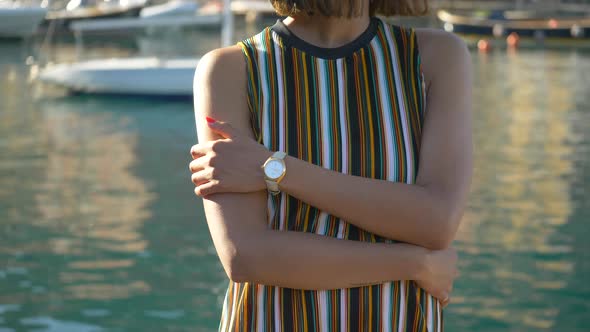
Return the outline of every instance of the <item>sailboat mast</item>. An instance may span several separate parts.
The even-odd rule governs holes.
[[[231,8],[231,0],[223,0],[222,17],[221,46],[226,47],[232,45],[233,41],[234,21],[233,14]]]

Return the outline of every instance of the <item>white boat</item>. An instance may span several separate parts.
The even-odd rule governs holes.
[[[147,7],[142,9],[140,13],[140,17],[144,18],[165,17],[192,16],[199,8],[198,4],[194,1],[180,0],[174,0],[161,4]]]
[[[240,15],[265,14],[275,14],[275,11],[271,4],[268,0],[234,0],[231,4],[231,9],[233,13]]]
[[[71,24],[70,29],[75,32],[90,32],[113,31],[141,29],[150,29],[166,27],[181,27],[185,26],[214,27],[220,26],[222,20],[220,15],[203,15],[181,16],[177,17],[167,16],[148,18],[128,18],[106,19],[98,19],[78,21]]]
[[[18,2],[0,1],[0,37],[17,38],[24,38],[30,36],[35,32],[47,13],[47,9],[42,7],[33,5],[29,6]]]
[[[72,64],[60,64],[51,66],[42,71],[39,77],[42,81],[64,87],[75,92],[99,94],[142,95],[165,96],[192,96],[192,85],[195,69],[198,63],[198,59],[176,59],[164,60],[156,58],[133,58],[131,59],[115,59],[86,61]]]
[[[168,27],[199,26],[202,27],[217,27],[221,26],[222,18],[220,11],[202,10],[195,1],[179,0],[175,0],[162,4],[143,8],[139,14],[139,17],[121,18],[112,18],[85,20],[76,21],[70,25],[70,29],[77,33],[113,31],[122,31],[138,29],[150,29]]]
[[[148,0],[112,0],[106,1],[84,0],[70,0],[64,9],[58,10],[52,10],[46,15],[45,20],[47,24],[53,24],[57,27],[66,27],[78,20],[109,18],[136,17],[146,5]]]
[[[40,71],[38,78],[44,82],[62,86],[71,91],[100,94],[121,94],[159,96],[191,96],[195,69],[198,63],[198,58],[161,59],[157,58],[131,58],[127,59],[105,59],[53,65],[49,65]],[[222,45],[227,46],[233,44],[233,17],[229,4],[230,0],[224,0],[223,13],[223,23],[221,31]]]

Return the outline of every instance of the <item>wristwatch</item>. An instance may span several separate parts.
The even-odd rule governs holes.
[[[277,151],[270,157],[266,161],[263,165],[262,168],[264,172],[265,180],[268,190],[271,194],[276,195],[280,193],[280,190],[278,184],[284,177],[286,173],[286,165],[284,159],[286,157],[286,153],[281,151]]]

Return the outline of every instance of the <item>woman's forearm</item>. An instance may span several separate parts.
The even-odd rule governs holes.
[[[251,236],[247,249],[243,249],[243,256],[237,255],[235,274],[231,276],[235,281],[249,282],[290,288],[319,290],[356,287],[399,280],[417,280],[424,269],[428,250],[414,245],[400,244],[370,243],[338,239],[307,233],[288,231],[286,232],[270,230]]]
[[[431,252],[425,248],[406,244],[369,243],[349,240],[338,239],[311,233],[273,230],[268,228],[266,212],[264,206],[267,199],[266,192],[240,194],[236,193],[227,193],[210,196],[203,201],[210,232],[220,260],[229,278],[239,282],[251,282],[284,287],[306,289],[334,289],[381,283],[385,281],[404,280],[419,280],[422,272],[431,265],[427,262]]]
[[[425,188],[417,185],[410,185],[343,174],[320,167],[292,157],[286,157],[287,174],[280,184],[281,190],[321,210],[329,213],[370,232],[389,238],[433,249],[438,249],[447,246],[448,223],[446,219],[450,218],[445,202]]]

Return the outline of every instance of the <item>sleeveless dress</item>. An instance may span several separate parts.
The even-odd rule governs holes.
[[[413,30],[390,25],[377,18],[372,18],[368,28],[357,39],[342,47],[326,49],[314,46],[293,35],[281,21],[239,44],[245,56],[248,80],[248,100],[252,129],[258,141],[274,152],[279,150],[302,160],[342,173],[410,184],[415,182],[425,107],[425,92],[416,37]],[[442,310],[438,301],[411,281],[400,281],[355,288],[316,291],[292,289],[249,283],[230,282],[223,305],[220,331],[420,331],[442,332]],[[267,221],[270,228],[281,231],[287,230],[313,233],[349,240],[372,242],[394,242],[359,228],[281,192],[278,196],[268,195]]]

